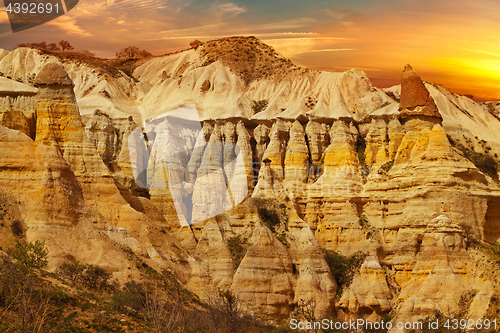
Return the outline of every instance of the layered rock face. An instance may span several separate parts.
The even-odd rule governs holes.
[[[403,70],[401,85],[401,97],[399,109],[402,117],[405,121],[405,126],[406,130],[418,130],[432,125],[437,123],[441,123],[442,117],[432,97],[421,79],[413,68],[408,63]]]
[[[435,117],[441,117],[436,105],[422,81],[414,69],[407,63],[403,71],[401,83],[401,95],[400,110],[402,110],[403,115],[417,115]]]
[[[16,220],[21,228],[20,233],[29,241],[43,238],[50,253],[49,262],[50,266],[55,268],[62,262],[71,258],[78,261],[98,264],[113,272],[116,272],[116,278],[123,279],[126,274],[136,275],[137,271],[124,272],[124,268],[128,266],[125,252],[108,237],[107,232],[119,234],[117,228],[107,223],[100,214],[85,205],[82,189],[76,177],[58,149],[54,147],[38,144],[20,132],[0,126],[0,144],[3,153],[0,162],[1,175],[0,180],[1,189],[10,194],[3,198],[11,210],[18,211]],[[100,230],[94,227],[94,223],[98,223],[105,227]]]
[[[30,224],[45,224],[49,223],[54,225],[69,226],[77,224],[83,205],[83,194],[77,180],[66,161],[62,157],[59,151],[55,148],[37,144],[32,140],[18,131],[8,129],[2,126],[0,130],[3,156],[2,161],[2,170],[23,170],[21,174],[11,172],[2,174],[2,188],[9,188],[16,191],[15,196],[19,196],[24,205],[33,207],[22,212],[22,219],[30,221]]]
[[[31,131],[30,126],[29,119],[27,119],[23,112],[14,110],[9,111],[4,111],[0,116],[0,123],[1,125],[14,130],[17,130],[29,136],[31,135]]]
[[[26,135],[26,121],[11,107],[6,114],[11,128],[0,127],[4,149],[1,185],[19,195],[24,206],[32,201],[43,202],[35,209],[21,210],[31,237],[46,235],[35,225],[45,223],[68,228],[86,225],[78,235],[93,234],[103,244],[112,239],[156,265],[178,271],[183,283],[202,298],[218,289],[233,291],[245,308],[267,320],[278,322],[287,319],[298,304],[309,302],[318,318],[331,316],[378,320],[393,310],[395,321],[423,320],[437,310],[451,316],[458,311],[460,297],[466,291],[483,286],[473,303],[479,309],[470,311],[475,316],[484,315],[495,287],[479,275],[467,240],[494,243],[500,238],[500,191],[494,174],[458,144],[468,145],[485,159],[500,151],[500,122],[486,109],[439,86],[424,83],[410,66],[404,68],[401,87],[385,91],[374,88],[363,74],[355,70],[344,73],[322,73],[284,66],[281,73],[246,81],[224,64],[228,59],[205,64],[194,49],[173,56],[154,58],[133,71],[139,83],[125,86],[125,78],[99,82],[109,95],[105,102],[92,91],[83,97],[91,82],[83,79],[85,70],[72,65],[75,87],[60,65],[49,65],[37,76],[37,122],[35,142]],[[337,282],[324,256],[324,248],[348,257],[359,252],[367,254],[363,263],[341,295],[337,295]],[[182,117],[177,112],[195,100],[196,118]],[[129,107],[142,105],[144,113],[124,107],[126,91],[135,97]],[[242,238],[243,255],[235,261],[233,240]],[[188,265],[172,268],[176,257],[187,259]],[[16,174],[8,170],[22,170],[22,186],[15,184]],[[85,110],[85,127],[80,116],[79,103]],[[253,104],[264,105],[263,110],[251,110]],[[121,258],[113,269],[127,265]],[[56,206],[48,198],[55,198],[63,204]],[[122,258],[115,246],[109,252]],[[61,259],[64,251],[55,249]],[[480,139],[488,143],[483,150]]]
[[[47,64],[34,81],[38,88],[37,123],[36,143],[53,146],[59,149],[63,157],[67,161],[82,187],[83,194],[86,204],[98,211],[108,220],[119,226],[125,221],[135,221],[147,224],[143,215],[134,210],[126,200],[121,195],[109,170],[96,152],[95,147],[85,133],[78,109],[73,91],[73,84],[68,75],[59,64]]]
[[[356,318],[358,313],[362,313],[368,315],[367,320],[377,321],[379,318],[379,314],[389,312],[393,305],[391,303],[393,296],[391,291],[387,282],[386,273],[378,261],[378,257],[368,257],[361,266],[359,273],[354,279],[348,290],[344,292],[337,306],[344,311],[347,317]]]
[[[55,268],[63,261],[74,260],[98,264],[115,273],[116,278],[123,280],[139,274],[136,268],[128,269],[126,248],[130,249],[154,266],[167,268],[171,259],[176,256],[170,246],[177,241],[171,236],[160,232],[160,225],[165,222],[153,204],[146,199],[135,197],[115,182],[96,149],[85,134],[72,88],[73,84],[61,66],[50,64],[41,71],[36,80],[38,91],[36,142],[20,131],[0,126],[2,151],[7,153],[1,157],[0,168],[1,188],[13,194],[19,206],[21,225],[25,225],[27,240],[44,239],[50,252],[50,265]]]
[[[278,321],[286,319],[290,314],[293,301],[295,280],[292,267],[292,261],[285,246],[279,242],[269,229],[257,223],[254,229],[254,233],[250,242],[250,246],[240,265],[234,275],[231,289],[251,311],[258,313],[265,319]]]
[[[455,224],[445,215],[441,215],[430,221],[423,233],[421,240],[420,249],[411,273],[412,277],[404,287],[399,297],[398,316],[405,319],[418,320],[423,315],[431,316],[436,311],[440,311],[446,316],[451,316],[459,310],[459,299],[454,295],[461,295],[471,286],[470,273],[474,266],[470,257],[465,248],[464,233],[462,228]]]
[[[35,111],[36,105],[36,95],[37,91],[36,88],[15,81],[0,77],[0,125],[13,129],[18,130],[33,138],[35,137],[36,115]]]

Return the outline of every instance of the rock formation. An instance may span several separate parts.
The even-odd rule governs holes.
[[[429,222],[421,240],[420,249],[411,273],[411,278],[405,285],[399,297],[402,302],[398,305],[399,316],[407,320],[413,321],[430,316],[436,311],[440,311],[446,316],[450,316],[459,310],[459,299],[458,295],[462,295],[466,290],[470,282],[467,278],[468,272],[472,269],[473,265],[465,247],[462,228],[450,221],[447,216],[441,215]]]
[[[82,187],[84,198],[87,204],[97,210],[116,225],[120,225],[120,221],[131,220],[139,221],[144,220],[141,214],[132,209],[119,192],[107,167],[97,153],[96,149],[85,133],[73,91],[73,84],[68,75],[59,64],[47,64],[34,81],[38,88],[37,123],[36,143],[57,147],[66,161],[67,161]]]
[[[29,136],[33,139],[35,137],[36,115],[35,111],[36,105],[36,88],[23,84],[19,82],[0,77],[0,124],[11,129],[19,130]]]
[[[408,63],[403,70],[401,85],[401,95],[400,108],[403,116],[407,116],[416,115],[434,117],[441,117],[435,103],[421,79],[413,68]]]
[[[283,194],[284,164],[286,149],[289,133],[289,124],[283,121],[279,120],[272,127],[270,135],[270,141],[262,158],[262,162],[258,177],[264,179],[262,184],[257,183],[253,196],[256,197],[267,197],[272,198],[281,196]]]
[[[389,312],[392,307],[391,301],[392,295],[387,282],[385,273],[378,261],[377,257],[368,257],[361,266],[359,274],[355,276],[348,290],[344,292],[338,304],[339,308],[343,309],[350,314],[365,314],[366,318],[374,322],[380,320],[381,315]]]
[[[500,122],[488,107],[454,94],[439,85],[424,83],[410,66],[405,67],[400,88],[376,89],[362,72],[328,73],[308,70],[283,59],[254,38],[235,38],[205,43],[196,49],[146,60],[133,71],[134,80],[119,71],[114,77],[69,61],[61,64],[52,56],[44,64],[36,50],[16,49],[0,60],[0,71],[27,83],[34,82],[37,89],[0,78],[0,193],[11,193],[0,200],[10,203],[9,219],[18,219],[28,239],[48,239],[52,268],[66,260],[64,255],[71,254],[80,261],[103,264],[124,282],[129,276],[125,247],[154,267],[171,269],[185,286],[202,298],[217,289],[233,291],[245,309],[268,321],[284,321],[302,301],[311,302],[316,317],[361,318],[377,321],[391,311],[398,321],[424,320],[438,310],[451,317],[458,312],[460,296],[473,288],[480,290],[472,301],[471,316],[482,317],[499,289],[493,278],[479,274],[479,251],[470,245],[473,239],[487,247],[500,239],[500,194],[497,165],[500,152]],[[323,255],[325,248],[345,257],[361,252],[368,256],[340,296],[335,278]],[[231,54],[215,54],[229,44],[238,53],[245,44],[263,59],[254,63],[262,72],[242,71]],[[249,236],[241,263],[235,262],[228,241],[237,235]],[[12,243],[16,236],[10,231],[5,243]],[[9,68],[12,61],[23,63]]]
[[[255,157],[254,158],[257,163],[261,163],[262,162],[262,158],[269,142],[269,128],[264,124],[260,124],[254,129],[253,134],[256,141],[255,153]]]
[[[303,128],[299,121],[295,121],[290,128],[289,135],[290,138],[287,145],[284,163],[285,167],[284,170],[285,188],[293,197],[300,196],[304,196],[304,189],[308,176],[308,167],[309,153],[305,138],[305,133]]]
[[[322,124],[313,120],[312,120],[307,123],[305,131],[308,139],[309,145],[311,152],[311,159],[313,163],[319,163],[324,151],[328,145],[328,131],[329,129],[326,124]]]
[[[322,250],[313,233],[309,227],[304,227],[291,233],[291,251],[293,255],[293,260],[298,263],[296,264],[299,277],[298,277],[295,289],[295,297],[294,301],[298,304],[310,302],[314,307],[314,313],[317,318],[325,317],[334,310],[334,300],[337,289],[336,281],[332,278],[330,270],[324,258]]]
[[[31,135],[30,125],[29,121],[26,117],[23,112],[15,110],[8,110],[0,114],[0,125],[1,125],[14,130],[17,130],[29,136]]]
[[[413,68],[408,63],[403,70],[401,82],[401,96],[399,109],[403,119],[407,119],[405,126],[406,129],[419,128],[422,126],[429,126],[428,124],[440,123],[442,119],[441,115],[432,97],[421,79]]]
[[[271,319],[279,321],[287,318],[291,311],[294,298],[293,286],[295,283],[295,278],[293,274],[292,262],[286,248],[275,236],[268,228],[259,223],[255,226],[248,250],[240,265],[234,275],[231,289],[251,312],[258,313],[263,318],[267,320]]]

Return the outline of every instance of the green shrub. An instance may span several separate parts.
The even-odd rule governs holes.
[[[0,322],[9,322],[15,330],[21,332],[36,331],[40,331],[45,324],[50,312],[49,304],[51,300],[51,295],[47,292],[44,280],[40,276],[40,270],[47,266],[47,260],[48,252],[44,246],[44,242],[40,241],[25,243],[17,243],[13,249],[7,252],[10,254],[4,258],[0,263],[0,305],[3,309],[0,312]]]
[[[85,270],[81,278],[81,284],[91,289],[96,290],[101,290],[110,287],[109,282],[110,277],[111,279],[111,273],[108,272],[103,268],[96,265],[87,265]]]
[[[62,263],[58,269],[58,273],[65,278],[75,284],[80,281],[80,279],[84,271],[85,267],[84,265],[77,263]]]
[[[129,281],[123,286],[122,290],[113,294],[112,299],[112,305],[114,309],[119,311],[128,315],[133,315],[141,311],[145,308],[146,304],[147,294],[147,288],[144,284],[133,281]]]
[[[292,318],[294,318],[302,320],[309,322],[314,322],[318,320],[315,315],[316,303],[314,300],[309,300],[307,301],[303,299],[300,299],[292,314]]]
[[[499,264],[500,264],[500,244],[498,243],[494,243],[496,244],[491,245],[491,250],[493,254],[496,258],[497,259],[496,263]]]
[[[59,267],[58,271],[61,276],[74,283],[79,284],[90,289],[95,290],[99,290],[108,289],[112,287],[109,283],[112,274],[108,272],[103,268],[96,265],[75,263],[67,264],[69,263],[64,263]]]
[[[11,254],[13,259],[17,261],[16,266],[20,270],[27,275],[31,274],[35,271],[46,267],[48,263],[47,259],[48,253],[47,249],[45,248],[44,241],[37,240],[33,244],[32,242],[24,243],[18,242],[15,247]]]
[[[379,173],[384,174],[388,173],[391,168],[393,167],[394,163],[394,159],[384,164],[380,167],[380,169]]]
[[[277,202],[273,200],[254,199],[258,214],[262,222],[268,227],[271,232],[275,234],[278,240],[285,246],[289,246],[287,239],[286,234],[288,219],[286,205],[282,203],[278,206]]]
[[[359,219],[359,224],[362,226],[367,226],[368,222],[368,220],[366,216],[367,215],[362,214],[364,215],[359,216],[358,221]]]
[[[242,328],[244,321],[244,313],[240,303],[235,294],[228,290],[224,291],[218,290],[208,298],[209,309],[208,313],[212,323],[211,331],[218,332],[245,332],[249,329]]]
[[[275,233],[281,222],[278,213],[273,209],[271,209],[267,207],[259,207],[258,209],[258,213],[261,219],[272,232]]]
[[[248,245],[248,238],[247,238],[242,235],[237,235],[232,237],[231,237],[226,240],[229,250],[230,250],[232,259],[236,267],[239,267],[240,264],[246,253],[246,252]]]
[[[333,277],[337,283],[337,294],[340,296],[344,290],[348,288],[355,274],[361,266],[366,256],[366,255],[360,252],[356,253],[349,257],[345,257],[331,250],[324,249],[324,258],[330,268],[331,273]]]
[[[24,232],[24,230],[22,222],[19,220],[14,220],[11,225],[11,229],[12,233],[16,236],[23,236]]]
[[[371,168],[367,166],[366,162],[365,153],[365,147],[364,142],[359,142],[358,145],[357,152],[359,165],[361,170],[361,175],[364,181],[366,181],[367,176],[369,175],[370,171]]]

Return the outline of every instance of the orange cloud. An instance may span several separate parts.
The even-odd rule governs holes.
[[[69,16],[65,15],[47,23],[45,24],[57,27],[62,30],[66,32],[69,35],[77,36],[82,37],[89,37],[93,35],[91,33],[84,30],[79,26],[77,24],[75,19]]]
[[[112,57],[117,50],[125,46],[132,45],[160,54],[188,47],[189,41],[196,39],[205,40],[237,35],[254,35],[271,45],[279,52],[300,64],[313,69],[333,71],[343,71],[350,68],[356,68],[364,70],[376,86],[390,86],[399,83],[402,69],[406,63],[411,63],[424,80],[438,82],[460,93],[471,93],[482,99],[500,99],[499,79],[500,29],[500,3],[496,0],[390,0],[366,1],[361,4],[357,1],[321,2],[316,1],[295,5],[276,13],[264,12],[264,8],[273,8],[273,2],[236,2],[228,1],[210,2],[175,0],[85,0],[66,15],[46,25],[20,35],[28,40],[34,36],[38,39],[45,33],[43,39],[50,40],[52,35],[58,39],[61,32],[75,36],[71,41],[74,45],[92,50],[102,57]],[[10,35],[10,43],[14,45],[20,42]],[[0,20],[7,22],[5,15]]]
[[[401,72],[406,63],[410,63],[420,74],[424,80],[440,83],[459,93],[471,93],[481,99],[500,99],[500,37],[494,33],[500,30],[500,3],[487,0],[481,0],[473,4],[466,0],[450,1],[433,1],[427,0],[412,2],[403,0],[379,2],[371,8],[363,8],[364,12],[371,12],[370,18],[354,11],[332,10],[325,13],[334,20],[312,30],[324,39],[273,41],[269,41],[278,51],[290,56],[293,60],[311,68],[335,71],[363,67],[374,83],[384,86],[399,84]],[[320,52],[332,49],[346,52]],[[340,36],[346,39],[332,39]]]

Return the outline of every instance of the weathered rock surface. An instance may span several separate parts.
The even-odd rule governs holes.
[[[358,167],[358,160],[355,148],[355,143],[350,129],[344,121],[337,121],[333,125],[330,132],[331,143],[325,151],[323,174],[313,183],[308,186],[307,198],[298,199],[305,207],[299,210],[299,215],[304,214],[306,220],[315,233],[318,240],[322,247],[347,254],[351,254],[363,248],[366,239],[359,223],[359,218],[356,204],[349,199],[358,197],[362,189],[362,183]]]
[[[291,197],[302,196],[305,194],[304,190],[308,175],[308,167],[309,153],[305,138],[305,133],[303,128],[299,121],[295,121],[290,128],[289,136],[290,138],[287,145],[284,163],[285,166],[284,171],[284,178],[285,180],[284,185],[287,192],[289,192]]]
[[[47,238],[52,242],[53,264],[74,250],[58,238],[78,245],[79,261],[101,263],[123,276],[127,262],[117,243],[129,248],[152,265],[177,272],[179,279],[201,297],[217,288],[233,290],[245,308],[267,320],[284,321],[302,300],[313,302],[316,316],[379,319],[391,309],[399,321],[420,320],[438,310],[450,316],[457,312],[460,296],[467,290],[479,289],[469,313],[478,318],[484,316],[497,287],[493,277],[479,274],[468,242],[472,238],[492,244],[500,239],[500,190],[492,172],[487,173],[477,158],[498,161],[500,150],[500,122],[488,108],[435,84],[424,83],[409,66],[404,69],[401,88],[376,89],[362,72],[324,73],[274,62],[281,72],[253,78],[242,76],[229,58],[207,64],[198,49],[148,60],[132,72],[135,80],[120,73],[109,77],[85,64],[65,61],[66,72],[53,63],[45,73],[42,65],[58,62],[54,57],[43,58],[36,50],[20,49],[0,55],[0,71],[26,83],[37,83],[39,90],[21,93],[10,87],[0,94],[0,118],[14,131],[0,126],[2,152],[8,152],[0,157],[0,187],[20,197],[18,216],[26,225],[28,238]],[[360,251],[370,255],[343,294],[336,297],[337,285],[323,256],[322,247],[349,256]],[[227,241],[230,236],[251,235],[245,257],[237,268]],[[182,109],[195,101],[197,117],[173,125],[164,123],[167,112]],[[476,158],[468,159],[459,144],[473,148]],[[262,203],[273,202],[280,212],[265,211]],[[251,109],[255,101],[265,105],[260,112]],[[35,141],[33,113],[35,108],[38,115]],[[98,247],[108,251],[96,260]]]
[[[275,198],[280,196],[283,194],[284,164],[287,143],[289,136],[289,124],[283,121],[279,120],[271,127],[270,141],[262,158],[262,162],[259,174],[259,179],[262,178],[263,180],[262,184],[257,183],[255,190],[252,196],[255,197],[262,197]]]
[[[28,85],[15,81],[0,77],[0,124],[6,127],[20,131],[26,134],[32,138],[35,136],[36,116],[35,110],[36,108],[36,97],[37,89]]]
[[[402,126],[398,119],[393,119],[389,122],[388,126],[389,146],[388,148],[389,160],[394,160],[399,147],[405,134]]]
[[[32,224],[70,226],[76,225],[83,208],[83,197],[82,190],[70,167],[57,149],[43,145],[37,144],[29,137],[19,132],[0,126],[0,140],[2,147],[2,163],[1,170],[3,170],[1,182],[2,188],[8,188],[16,193],[23,205],[31,208],[22,211],[22,218]],[[8,170],[16,170],[16,172],[8,172]]]
[[[215,290],[228,290],[232,283],[235,267],[225,239],[223,235],[224,226],[221,227],[222,222],[219,222],[212,218],[205,226],[197,244],[196,250],[194,256],[197,260],[191,262],[193,274],[189,283],[190,289],[203,299],[211,297]]]
[[[293,274],[292,261],[285,246],[281,243],[269,229],[259,223],[255,226],[248,250],[239,267],[234,275],[231,289],[249,310],[260,315],[263,319],[280,321],[288,317],[291,311],[294,298],[294,290],[295,278]]]
[[[90,206],[98,211],[111,222],[118,226],[125,221],[144,221],[143,215],[132,209],[119,192],[109,171],[98,154],[94,146],[86,135],[83,127],[73,91],[73,84],[62,67],[56,64],[49,64],[40,72],[35,81],[38,87],[37,124],[36,143],[57,147],[66,161],[67,161],[82,187],[85,202]]]
[[[380,150],[387,150],[387,126],[384,120],[379,118],[374,118],[371,123],[370,129],[366,137],[365,161],[368,167],[370,167],[376,163],[378,154]]]
[[[321,162],[320,161],[324,151],[328,145],[329,139],[328,132],[329,130],[328,125],[324,124],[312,120],[307,123],[305,131],[308,139],[312,162],[315,163]]]
[[[348,290],[344,292],[338,304],[338,308],[345,309],[345,313],[356,314],[363,314],[369,320],[374,321],[380,321],[380,316],[388,312],[392,307],[391,301],[393,297],[386,279],[385,273],[378,261],[378,257],[367,257],[361,267],[359,272],[354,278]]]
[[[29,120],[26,117],[23,112],[15,110],[8,110],[0,114],[0,125],[1,125],[14,130],[17,130],[29,136],[31,133]]]
[[[49,261],[50,266],[55,268],[69,257],[81,262],[86,262],[100,265],[111,271],[116,273],[115,277],[123,281],[126,275],[137,276],[138,272],[134,269],[127,271],[127,256],[123,249],[110,239],[109,234],[118,233],[117,228],[107,223],[102,216],[85,205],[82,189],[76,177],[59,151],[54,147],[38,144],[22,133],[0,126],[0,145],[3,153],[0,159],[0,188],[10,193],[11,199],[7,201],[9,205],[18,209],[18,221],[22,224],[28,241],[39,239],[45,239],[50,256]],[[100,225],[104,228],[96,228],[95,224]]]
[[[254,129],[253,134],[254,139],[255,137],[256,143],[255,152],[255,156],[254,158],[257,163],[261,163],[263,159],[262,158],[269,142],[269,135],[270,129],[264,124],[260,124]]]
[[[243,123],[244,122],[239,121],[236,127],[237,140],[235,150],[236,158],[241,158],[242,162],[236,164],[234,172],[236,176],[233,178],[233,182],[230,186],[231,192],[234,202],[241,202],[252,193],[254,187],[253,155],[251,144],[251,137],[248,132]]]
[[[441,116],[435,103],[421,79],[413,68],[408,63],[403,70],[401,85],[400,109],[403,116],[412,116],[417,115],[421,116],[436,117],[440,118]]]
[[[290,231],[291,245],[290,251],[293,255],[293,259],[296,264],[299,276],[295,288],[295,297],[294,301],[298,304],[305,304],[309,303],[315,305],[314,313],[317,318],[324,317],[333,312],[334,306],[333,302],[337,289],[336,281],[331,276],[330,269],[324,258],[320,245],[309,227],[304,227],[297,230]]]
[[[72,233],[73,241],[84,245],[84,237],[97,237],[95,245],[110,243],[117,247],[122,254],[114,256],[123,257],[111,266],[119,274],[126,275],[126,255],[117,243],[130,249],[156,267],[171,267],[172,259],[178,256],[172,248],[173,237],[160,232],[162,220],[145,198],[141,200],[131,196],[129,191],[117,184],[92,143],[85,134],[71,85],[65,75],[64,68],[52,65],[41,71],[40,77],[36,80],[38,87],[37,124],[37,139],[35,145],[56,151],[72,176],[61,177],[65,181],[73,179],[76,183],[78,191],[74,189],[75,193],[64,193],[68,200],[78,200],[79,205],[83,205],[82,212],[77,209],[68,209],[67,205],[57,205],[66,214],[71,214],[67,218],[62,212],[54,215],[63,217],[65,221],[64,226],[75,226],[79,229]],[[38,238],[57,239],[62,231],[43,229],[47,222],[37,224],[35,218],[30,218],[27,223],[33,226],[27,238]],[[84,262],[91,262],[90,257],[96,255],[94,244],[90,250],[81,252],[85,255]],[[64,251],[54,249],[53,254],[60,261],[70,248],[64,247]],[[49,181],[52,181],[51,169],[49,166]],[[49,85],[45,83],[61,83],[65,85]],[[44,70],[51,70],[51,74],[46,76]],[[65,186],[66,191],[70,190],[71,186]],[[78,260],[83,259],[71,253]]]
[[[459,310],[459,298],[467,289],[470,284],[468,280],[468,274],[473,267],[472,261],[466,250],[463,235],[463,230],[444,215],[440,215],[429,223],[423,234],[420,247],[415,265],[411,273],[411,279],[403,288],[399,297],[401,302],[398,306],[398,317],[413,321],[430,316],[437,310],[441,312],[446,316],[451,316]]]

